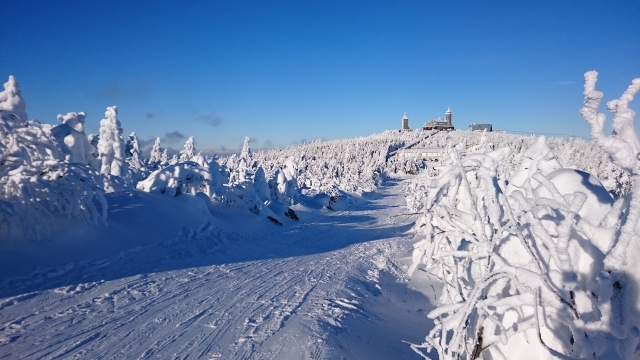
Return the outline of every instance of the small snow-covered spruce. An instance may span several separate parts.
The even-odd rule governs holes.
[[[139,140],[134,131],[129,136],[126,145],[125,149],[125,153],[128,171],[127,177],[134,187],[137,183],[137,182],[147,177],[149,173],[145,165],[140,153],[140,149]]]
[[[150,153],[149,163],[154,165],[155,166],[160,163],[164,161],[162,161],[163,150],[161,147],[161,140],[158,136],[155,140]]]
[[[100,173],[107,175],[121,176],[126,172],[125,153],[125,146],[122,134],[122,130],[120,122],[117,117],[117,113],[116,106],[111,106],[106,109],[105,114],[105,118],[100,121],[100,138],[98,144],[98,152],[102,163]]]
[[[24,122],[28,120],[25,103],[22,97],[19,85],[14,76],[10,75],[7,82],[4,85],[4,91],[0,92],[0,109],[14,113],[17,117],[17,121]]]
[[[250,147],[250,141],[249,137],[245,137],[244,143],[241,151],[240,158],[244,158],[249,164],[252,154]]]
[[[184,148],[180,153],[179,161],[182,162],[189,161],[196,155],[196,151],[193,136],[190,136],[185,143]]]
[[[533,355],[542,358],[596,358],[629,359],[633,357],[640,337],[636,285],[640,279],[638,266],[625,263],[617,247],[624,246],[627,253],[640,252],[638,221],[634,214],[635,189],[630,195],[615,202],[595,177],[578,170],[561,168],[543,137],[521,154],[522,161],[505,189],[496,171],[508,155],[500,149],[486,154],[472,154],[460,160],[454,153],[454,163],[443,168],[438,177],[424,180],[427,188],[424,204],[424,239],[415,244],[410,274],[419,268],[440,279],[444,285],[438,307],[428,315],[436,324],[422,344],[415,344],[411,347],[422,356],[428,358],[422,351],[435,351],[440,359],[521,358]],[[638,154],[636,133],[630,125],[633,115],[626,107],[638,90],[634,79],[634,85],[609,107],[629,116],[616,129],[615,139],[606,143],[600,133],[593,137],[600,143],[630,148],[611,155],[624,168],[630,169],[630,158],[616,159],[622,153]],[[592,132],[601,132],[604,118],[596,113],[601,95],[594,91],[594,79],[588,72],[583,114],[595,128]]]

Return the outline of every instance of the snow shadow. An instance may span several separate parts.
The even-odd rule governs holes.
[[[411,288],[407,282],[400,282],[396,276],[386,271],[380,271],[376,279],[368,282],[357,279],[351,279],[345,292],[346,299],[339,299],[331,303],[333,317],[324,321],[323,326],[326,336],[324,340],[329,349],[327,358],[338,359],[420,359],[421,357],[411,349],[410,343],[421,344],[434,324],[432,319],[427,318],[427,314],[435,307],[433,300],[422,293]]]

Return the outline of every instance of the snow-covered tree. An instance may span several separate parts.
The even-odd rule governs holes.
[[[135,132],[132,132],[128,137],[127,142],[125,148],[125,156],[128,157],[135,158],[139,158],[140,156],[140,149],[139,140]]]
[[[100,121],[100,138],[98,144],[98,153],[102,163],[100,173],[108,175],[122,176],[126,173],[125,152],[125,146],[123,138],[121,125],[117,117],[117,113],[116,106],[107,107],[105,114],[105,118]]]
[[[154,171],[147,179],[140,181],[137,185],[137,189],[147,192],[165,194],[172,197],[184,194],[189,194],[194,195],[200,191],[208,196],[212,195],[211,186],[211,176],[208,169],[204,168],[193,162],[183,162]]]
[[[153,164],[163,162],[162,159],[163,150],[161,147],[161,141],[160,137],[157,137],[152,147],[150,154],[149,162]]]
[[[7,82],[4,85],[4,91],[0,92],[0,110],[8,111],[14,113],[17,117],[18,120],[23,122],[28,120],[25,103],[22,97],[18,82],[15,79],[13,75],[10,75]]]
[[[180,153],[179,161],[182,162],[189,161],[196,155],[196,151],[193,136],[190,136],[185,143],[184,148]]]
[[[254,176],[254,188],[259,199],[264,203],[271,202],[271,194],[268,183],[266,179],[264,169],[259,166]]]
[[[70,112],[64,115],[60,113],[57,118],[62,124],[55,126],[50,129],[52,135],[62,146],[64,151],[67,155],[67,161],[74,163],[81,163],[90,165],[98,169],[100,168],[100,161],[94,157],[96,150],[84,133],[85,112]]]
[[[252,156],[252,155],[250,147],[250,141],[249,137],[245,137],[245,138],[240,156],[240,158],[244,158],[248,163]]]
[[[169,164],[168,149],[164,149],[160,157],[160,163],[163,165],[161,166],[165,166]],[[175,156],[174,157],[175,159]]]
[[[57,222],[57,216],[66,216],[86,224],[105,223],[107,204],[104,198],[100,176],[97,171],[81,162],[73,164],[66,160],[65,151],[60,147],[61,143],[50,134],[51,127],[42,127],[22,123],[17,114],[0,109],[0,177],[0,239],[23,237],[47,237],[49,231]]]
[[[139,181],[149,175],[149,171],[148,171],[140,154],[140,150],[139,141],[137,135],[133,131],[129,136],[126,145],[125,149],[125,153],[127,166],[129,172],[127,176],[128,180],[134,185]]]

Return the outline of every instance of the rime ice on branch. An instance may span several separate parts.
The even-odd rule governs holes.
[[[591,135],[594,141],[609,155],[613,162],[631,174],[634,187],[627,219],[621,230],[620,236],[617,243],[610,252],[605,260],[606,268],[621,270],[627,259],[626,254],[631,243],[637,244],[640,240],[640,229],[638,225],[640,218],[640,194],[637,190],[640,186],[640,141],[635,131],[633,123],[635,112],[628,107],[635,95],[640,89],[640,78],[636,78],[619,99],[610,100],[607,104],[607,108],[614,116],[612,125],[613,133],[609,136],[604,135],[603,129],[606,119],[606,115],[597,111],[603,97],[603,93],[595,89],[598,73],[594,71],[590,71],[585,74],[584,96],[585,94],[584,106],[580,111],[582,116],[591,125]]]
[[[640,175],[640,141],[635,131],[633,121],[635,112],[628,107],[635,95],[640,89],[640,78],[636,78],[620,98],[607,102],[607,108],[614,116],[612,126],[614,131],[611,136],[605,136],[603,132],[604,123],[606,119],[605,114],[597,112],[604,93],[595,90],[598,73],[594,71],[590,71],[585,74],[584,96],[585,94],[584,106],[580,111],[582,116],[591,126],[591,136],[611,157],[614,162],[635,176]]]

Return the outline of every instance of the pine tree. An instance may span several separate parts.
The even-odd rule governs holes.
[[[168,164],[169,162],[168,154],[168,150],[166,149],[164,149],[162,153],[160,158],[160,162],[163,166]]]
[[[121,125],[117,117],[117,113],[116,106],[107,107],[104,118],[100,123],[100,139],[98,145],[98,150],[99,156],[102,161],[101,173],[121,176],[126,172],[124,159],[125,145],[122,136],[122,130]]]
[[[157,137],[151,150],[149,161],[151,163],[155,163],[162,162],[162,158],[163,150],[161,147],[161,138]]]
[[[180,157],[178,161],[183,162],[191,160],[191,158],[195,156],[196,152],[193,136],[190,136],[185,143],[184,148],[180,153]]]
[[[249,164],[249,161],[252,156],[251,150],[250,147],[250,141],[249,137],[245,137],[245,138],[242,150],[240,156],[240,158],[244,158]]]
[[[0,92],[0,110],[4,110],[12,112],[17,115],[17,116],[20,121],[24,121],[28,120],[26,112],[26,106],[24,101],[21,96],[21,92],[18,84],[15,80],[14,76],[10,74],[8,81],[4,85],[4,91]]]

